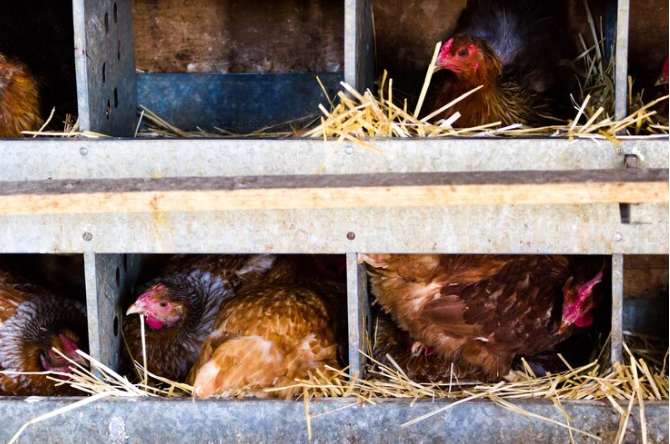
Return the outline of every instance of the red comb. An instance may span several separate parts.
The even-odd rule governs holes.
[[[60,339],[63,344],[64,349],[63,351],[65,355],[70,356],[77,355],[76,350],[80,349],[77,343],[64,334],[59,334]]]

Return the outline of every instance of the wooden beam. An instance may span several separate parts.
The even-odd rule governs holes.
[[[312,209],[395,207],[421,207],[459,205],[521,205],[617,203],[668,203],[668,169],[622,169],[612,170],[428,173],[300,176],[263,176],[241,177],[185,178],[0,182],[0,215],[20,215],[74,213],[117,213],[198,211]]]

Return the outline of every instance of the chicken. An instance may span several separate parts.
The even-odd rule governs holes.
[[[570,336],[576,327],[588,327],[593,321],[592,309],[600,303],[599,291],[594,291],[602,280],[606,264],[602,259],[591,257],[475,255],[362,255],[361,259],[367,262],[372,292],[380,305],[417,343],[413,347],[434,348],[436,353],[454,365],[459,374],[482,380],[496,380],[508,374],[515,356],[535,354],[548,349]]]
[[[550,0],[539,2],[532,0],[504,0],[493,2],[485,0],[469,0],[466,7],[459,17],[454,33],[441,48],[434,71],[448,70],[450,74],[436,79],[440,82],[442,78],[444,83],[438,90],[433,109],[435,111],[474,88],[483,85],[482,89],[435,117],[435,122],[449,117],[457,111],[462,115],[454,124],[460,127],[471,127],[501,121],[503,125],[519,123],[529,126],[540,126],[556,122],[556,117],[570,110],[568,79],[573,78],[569,63],[570,44],[563,31],[567,5],[559,0]]]
[[[25,65],[17,60],[8,58],[0,53],[0,138],[8,138],[21,137],[21,131],[38,130],[43,122],[40,116],[40,103],[37,83]]]
[[[0,395],[43,396],[62,395],[78,393],[68,386],[57,386],[43,374],[37,375],[2,373],[2,371],[15,372],[57,372],[64,380],[71,371],[71,363],[51,349],[56,349],[73,361],[82,365],[86,364],[85,360],[75,352],[87,343],[87,329],[85,308],[81,303],[54,295],[43,288],[23,282],[7,272],[0,270]]]
[[[270,255],[205,255],[201,256],[175,256],[171,258],[162,276],[155,279],[143,286],[137,299],[128,309],[124,321],[123,332],[131,357],[125,356],[124,366],[133,368],[132,359],[143,363],[141,328],[138,315],[144,315],[146,324],[145,335],[148,371],[174,381],[183,381],[197,358],[202,344],[209,334],[223,301],[232,297],[243,281],[265,272],[272,266],[275,258]]]
[[[423,383],[431,383],[449,381],[453,370],[453,376],[457,378],[464,376],[458,368],[453,368],[448,360],[436,353],[434,347],[428,347],[417,341],[413,341],[409,334],[400,328],[385,313],[380,313],[373,324],[374,334],[373,356],[376,361],[390,368],[395,369],[392,359],[412,381]]]
[[[235,297],[225,302],[215,322],[214,330],[202,347],[201,354],[188,379],[193,386],[195,396],[202,398],[214,396],[230,397],[235,396],[278,396],[290,398],[297,394],[299,388],[267,393],[264,388],[292,386],[296,378],[306,378],[310,372],[321,371],[328,374],[326,366],[338,368],[338,344],[344,344],[341,319],[345,316],[341,303],[346,300],[344,283],[329,279],[328,274],[319,274],[319,268],[311,258],[282,257],[266,276],[242,287]]]
[[[485,40],[502,65],[503,75],[509,78],[523,79],[525,86],[534,93],[541,94],[563,93],[565,79],[561,76],[564,67],[569,71],[570,43],[564,31],[567,20],[567,4],[561,0],[546,0],[539,2],[535,0],[468,0],[467,5],[460,15],[453,34],[466,34],[472,37]]]
[[[19,60],[27,67],[37,83],[41,105],[37,114],[46,119],[55,107],[51,128],[62,132],[66,114],[77,115],[77,99],[75,71],[74,25],[71,0],[22,0],[3,2],[0,18],[0,53],[4,54],[8,59]]]
[[[542,126],[550,121],[549,110],[547,100],[529,89],[512,76],[504,76],[501,62],[485,40],[464,34],[457,34],[442,46],[436,62],[435,71],[446,69],[453,74],[445,82],[438,93],[434,109],[436,111],[446,104],[479,86],[484,87],[434,117],[434,121],[445,119],[459,111],[460,116],[454,125],[462,128],[472,127],[499,121],[504,125],[519,123],[529,126]]]

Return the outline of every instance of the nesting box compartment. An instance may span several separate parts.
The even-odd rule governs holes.
[[[346,140],[124,140],[136,133],[140,103],[185,130],[216,126],[239,134],[314,113],[325,98],[315,78],[317,74],[331,95],[343,79],[359,90],[373,87],[373,78],[387,68],[398,83],[422,79],[434,45],[450,29],[464,1],[385,2],[374,0],[260,2],[261,9],[236,1],[72,0],[80,129],[111,135],[114,139],[14,140],[0,143],[0,254],[72,253],[83,259],[91,357],[112,368],[118,369],[124,311],[134,286],[146,280],[142,267],[163,254],[346,254],[348,352],[346,358],[351,375],[364,369],[360,351],[366,349],[372,323],[367,275],[358,253],[521,254],[590,254],[607,256],[611,262],[611,307],[602,307],[604,331],[612,334],[611,360],[621,362],[624,332],[644,318],[667,322],[667,312],[658,309],[668,297],[654,298],[653,308],[640,308],[634,295],[667,294],[668,203],[660,191],[667,181],[668,147],[667,140],[623,140],[621,144],[534,138],[417,140],[373,140],[385,157]],[[307,437],[303,402],[148,399],[109,399],[27,428],[22,440],[91,442],[147,439],[209,441],[234,440],[299,441]],[[463,403],[413,428],[400,428],[401,423],[450,405],[450,401],[379,400],[379,405],[359,405],[354,398],[311,400],[312,432],[319,441],[417,442],[434,441],[472,442],[569,441],[568,431],[548,422],[524,419],[489,402]],[[614,441],[621,417],[608,403],[565,401],[564,405],[574,427],[587,430],[606,442]],[[591,3],[594,15],[603,13],[607,42],[616,42],[619,55],[629,47],[628,27],[644,5],[622,0]],[[0,415],[10,427],[0,427],[0,441],[7,441],[27,419],[73,402],[53,398],[34,403],[0,397]],[[644,411],[649,442],[668,442],[668,402],[647,402]],[[616,62],[616,103],[619,118],[627,111],[627,56]],[[565,424],[565,416],[550,402],[527,400],[515,403],[530,412]],[[638,270],[663,268],[662,264],[639,263],[639,254],[665,257],[665,276]],[[639,281],[663,282],[667,288],[639,289]],[[632,433],[641,435],[639,420],[630,420]],[[640,419],[640,408],[632,408],[632,416]]]

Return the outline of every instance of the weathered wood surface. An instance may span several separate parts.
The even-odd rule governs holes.
[[[24,215],[35,214],[182,211],[202,211],[406,207],[423,207],[457,205],[560,204],[629,203],[668,202],[668,169],[622,169],[612,170],[435,173],[233,177],[94,180],[32,181],[24,182],[0,182],[0,215]]]

